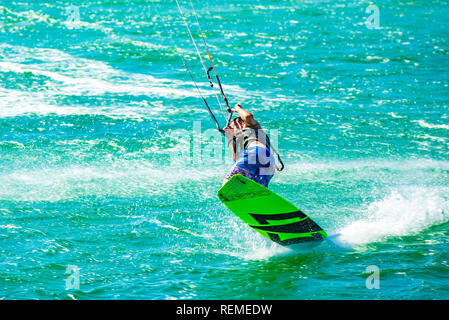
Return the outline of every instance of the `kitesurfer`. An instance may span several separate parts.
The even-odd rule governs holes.
[[[231,149],[233,158],[235,162],[225,177],[223,184],[225,184],[233,175],[240,174],[266,187],[275,173],[276,163],[271,151],[271,146],[269,138],[265,132],[261,127],[258,121],[256,121],[252,113],[242,108],[241,104],[236,104],[233,112],[238,113],[238,117],[233,119],[224,129],[225,136]]]

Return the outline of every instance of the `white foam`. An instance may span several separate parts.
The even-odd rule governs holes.
[[[45,70],[46,66],[42,64],[30,66],[12,62],[0,62],[0,72],[28,73],[39,76],[44,76],[55,82],[52,89],[57,90],[59,94],[70,95],[80,95],[87,96],[102,95],[108,93],[118,94],[141,95],[171,97],[187,97],[196,96],[193,90],[182,89],[176,88],[176,85],[185,85],[185,83],[173,80],[161,79],[157,79],[149,75],[129,74],[123,74],[108,67],[101,68],[101,64],[95,66],[94,70],[87,70],[89,67],[72,72],[67,72],[66,70],[52,71]],[[121,78],[120,80],[111,78]]]
[[[146,160],[122,160],[111,163],[81,166],[51,167],[36,169],[23,169],[0,173],[0,181],[4,182],[0,186],[0,200],[23,201],[57,201],[88,196],[102,196],[127,197],[141,195],[163,195],[170,196],[174,187],[184,183],[192,184],[208,180],[217,181],[217,189],[225,171],[221,172],[215,167],[195,169],[194,168],[187,169],[173,166],[167,167],[157,166]],[[206,197],[212,196],[209,193]]]
[[[307,159],[307,155],[290,153],[290,158],[295,158],[297,161],[290,161],[285,170],[286,175],[282,179],[276,180],[276,183],[283,184],[290,184],[293,180],[298,181],[299,176],[303,182],[306,179],[315,179],[319,176],[326,176],[326,179],[330,179],[334,180],[343,178],[334,178],[333,171],[346,172],[359,178],[366,176],[373,178],[377,176],[380,170],[387,170],[390,172],[401,173],[402,176],[416,175],[417,172],[425,170],[440,170],[449,171],[449,161],[436,160],[430,159],[409,159],[399,160],[371,159],[363,161],[358,160],[350,161],[332,161],[318,160],[312,161]]]
[[[102,96],[108,94],[112,94],[136,96],[146,96],[156,98],[179,99],[189,97],[197,97],[197,93],[193,89],[191,81],[186,76],[186,81],[164,78],[158,78],[148,74],[134,73],[127,72],[116,69],[104,62],[76,57],[59,50],[47,48],[31,48],[20,46],[14,46],[2,43],[0,47],[0,55],[5,56],[0,63],[0,72],[12,72],[18,74],[30,73],[45,80],[45,90],[17,90],[0,88],[0,97],[2,101],[2,108],[0,108],[0,117],[11,117],[29,113],[38,114],[96,114],[130,116],[134,118],[149,118],[154,119],[154,114],[166,115],[167,111],[178,112],[181,108],[169,107],[166,102],[160,109],[150,105],[145,101],[130,102],[125,105],[119,105],[95,107],[57,105],[57,99],[63,96]],[[234,95],[250,98],[254,93],[249,94],[237,86],[225,86],[226,91]],[[197,83],[206,97],[214,94],[206,82]],[[190,110],[200,109],[204,111],[203,106],[199,103]]]
[[[284,255],[289,253],[292,250],[277,244],[265,238],[251,228],[245,223],[236,217],[232,217],[231,219],[226,220],[226,225],[221,227],[225,229],[220,228],[219,232],[221,237],[225,237],[224,241],[228,242],[231,249],[225,250],[221,249],[215,250],[215,253],[220,253],[246,260],[265,260],[271,257],[276,256]]]
[[[352,246],[363,245],[383,240],[390,237],[405,236],[416,234],[432,226],[440,224],[449,221],[449,201],[447,197],[449,190],[443,190],[440,188],[411,187],[400,190],[395,190],[383,199],[375,201],[369,205],[365,212],[365,217],[357,219],[338,231],[339,235],[337,242],[344,243]]]

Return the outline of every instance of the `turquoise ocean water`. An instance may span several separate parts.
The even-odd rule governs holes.
[[[0,0],[0,299],[448,299],[449,288],[449,109],[448,105],[449,11],[446,1],[318,1],[257,0],[193,1],[218,71],[231,104],[239,102],[253,113],[265,129],[276,130],[279,149],[287,169],[273,178],[270,188],[300,207],[327,231],[331,239],[318,245],[289,249],[269,242],[241,222],[219,202],[216,193],[231,162],[206,160],[211,141],[197,135],[215,128],[178,57],[182,53],[222,125],[225,117],[205,78],[196,52],[181,20],[175,1],[20,1]],[[202,54],[207,59],[189,1],[180,1]],[[173,157],[199,148],[204,158]],[[369,270],[379,270],[379,288],[371,289],[375,273]],[[379,21],[366,19],[378,8]],[[177,129],[186,130],[184,135],[175,135]]]

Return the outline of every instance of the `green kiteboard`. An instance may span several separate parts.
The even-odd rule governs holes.
[[[277,243],[285,246],[300,243],[321,240],[327,237],[326,232],[309,217],[292,204],[267,188],[239,174],[232,177],[217,193],[218,197],[230,210],[251,227],[265,237]]]

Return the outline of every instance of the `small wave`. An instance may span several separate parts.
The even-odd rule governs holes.
[[[403,116],[398,114],[394,112],[391,112],[387,114],[389,115],[393,118],[397,118],[399,119],[406,118],[406,116]]]
[[[4,142],[0,142],[0,149],[25,149],[25,147],[22,143],[15,141],[2,141]]]
[[[432,124],[425,122],[427,121],[421,120],[416,120],[412,121],[418,123],[421,127],[425,128],[436,129],[442,129],[449,130],[449,125],[441,124]]]
[[[21,229],[21,227],[11,224],[7,224],[9,225],[0,225],[0,229]]]

